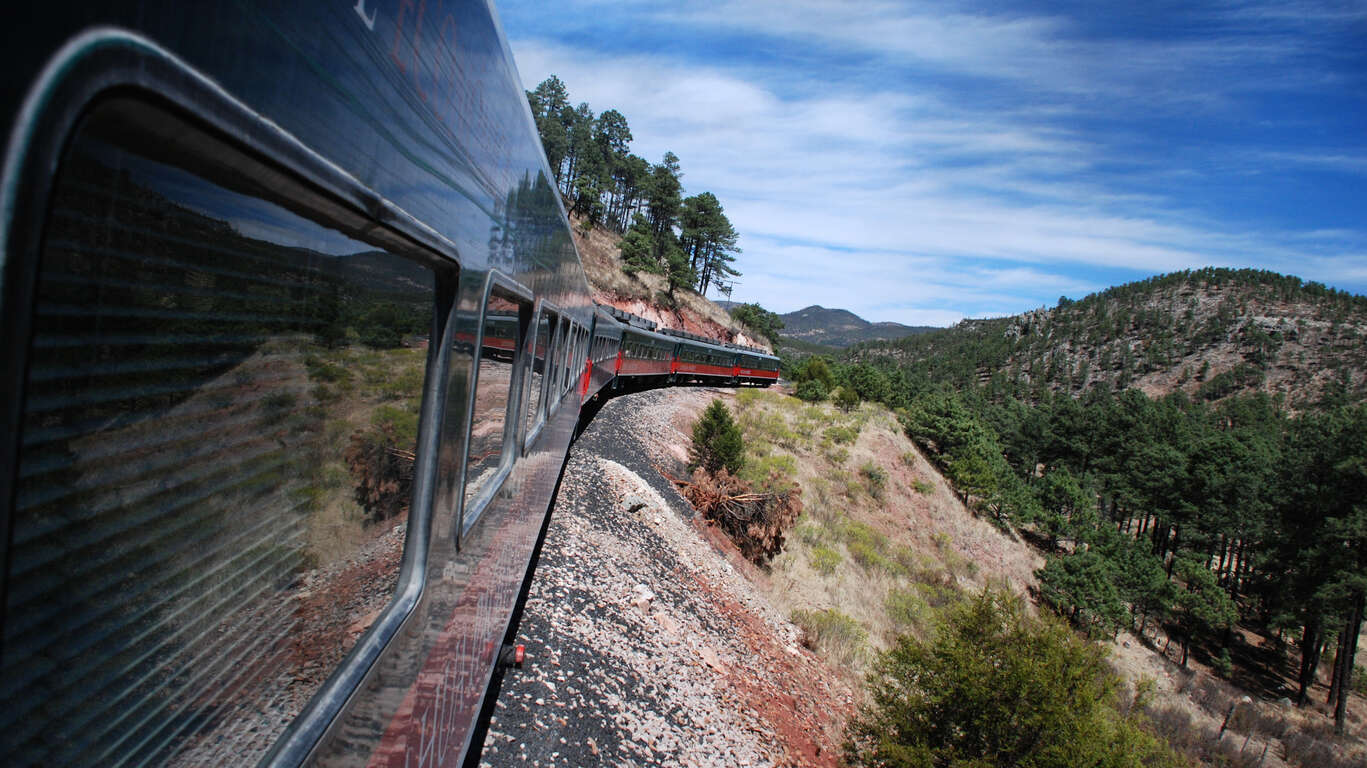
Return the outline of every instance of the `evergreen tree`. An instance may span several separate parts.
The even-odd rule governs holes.
[[[720,399],[714,399],[695,424],[692,433],[692,442],[689,453],[689,470],[700,468],[709,473],[715,473],[724,468],[733,475],[739,472],[744,463],[742,434],[725,405]]]
[[[619,243],[619,251],[623,260],[623,270],[629,275],[637,272],[660,273],[661,267],[655,256],[655,247],[653,234],[650,224],[642,214],[636,214],[632,225]]]
[[[776,350],[780,341],[779,332],[784,326],[783,320],[776,314],[765,309],[757,303],[747,303],[731,307],[729,313],[736,320],[768,340]],[[834,380],[823,381],[827,386],[828,391],[834,386]]]

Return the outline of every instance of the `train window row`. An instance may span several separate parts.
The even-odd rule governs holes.
[[[681,361],[718,366],[731,366],[735,358],[734,354],[718,350],[690,346],[685,344],[680,346],[679,356]]]
[[[647,343],[634,341],[628,341],[622,344],[627,357],[644,360],[669,360],[672,352],[672,347],[662,347]]]
[[[3,633],[6,710],[0,713],[0,751],[34,765],[167,762],[236,763],[263,752],[281,732],[233,724],[256,723],[265,707],[277,725],[296,716],[394,594],[404,547],[398,545],[414,504],[436,503],[432,515],[461,515],[459,531],[467,532],[516,459],[519,426],[529,445],[582,366],[587,329],[547,305],[535,315],[532,296],[512,282],[491,279],[479,321],[461,317],[443,296],[464,278],[456,261],[372,220],[182,114],[123,95],[100,102],[80,123],[60,162],[38,261]],[[440,428],[435,502],[413,496],[421,433]]]

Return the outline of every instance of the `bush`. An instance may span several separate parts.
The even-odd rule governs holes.
[[[816,545],[809,551],[809,561],[813,568],[823,575],[832,575],[843,559],[838,552],[824,545]]]
[[[795,389],[795,395],[800,399],[807,402],[817,402],[824,401],[828,396],[829,392],[823,383],[819,380],[814,379],[800,382]]]
[[[908,628],[918,626],[925,622],[931,613],[931,609],[927,602],[914,590],[893,589],[889,591],[884,603],[885,608],[891,621],[898,626]]]
[[[820,651],[849,664],[857,659],[868,635],[856,620],[838,611],[828,609],[817,611],[799,610],[793,612],[792,621],[803,630],[805,635],[804,642],[809,648]]]
[[[829,427],[823,431],[823,436],[836,444],[851,444],[855,442],[861,430],[855,425],[840,426],[838,425]]]
[[[1177,758],[1129,717],[1122,717],[1115,708],[1120,682],[1106,664],[1104,649],[1077,636],[1061,623],[1029,617],[1016,597],[987,589],[975,599],[952,610],[928,643],[901,636],[894,647],[879,657],[869,678],[870,701],[850,723],[844,757],[850,765],[895,768],[915,766],[1030,766],[1040,768],[1100,765],[1124,768],[1146,765],[1178,765]]]
[[[807,359],[804,364],[798,367],[795,373],[795,379],[799,384],[813,381],[819,383],[824,391],[828,392],[835,387],[835,378],[826,361],[822,358],[813,356]]]
[[[832,399],[836,406],[843,411],[848,412],[857,408],[860,403],[860,399],[857,393],[851,388],[842,386],[836,389],[832,395]]]
[[[1228,679],[1232,672],[1233,666],[1231,657],[1228,649],[1222,649],[1220,655],[1212,661],[1212,667],[1217,674],[1222,678]]]
[[[689,466],[690,470],[701,469],[712,474],[724,468],[733,475],[739,472],[744,463],[744,446],[741,432],[724,403],[719,399],[714,399],[693,427]]]
[[[865,481],[871,496],[880,502],[884,497],[888,477],[886,470],[870,461],[861,466],[859,472]]]

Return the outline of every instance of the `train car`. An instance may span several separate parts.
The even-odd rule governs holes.
[[[668,335],[678,339],[678,346],[671,370],[672,380],[677,383],[699,383],[732,384],[737,382],[737,364],[738,350],[698,335],[680,331],[664,331]]]
[[[594,308],[508,46],[488,2],[118,2],[86,7],[36,7],[10,26],[0,96],[7,145],[0,176],[5,417],[0,443],[4,609],[0,635],[0,762],[8,766],[138,765],[419,766],[459,764],[477,755],[490,691],[574,429]]]
[[[739,350],[736,363],[736,379],[740,384],[751,386],[769,387],[779,379],[780,361],[777,357],[757,349],[747,347]]]
[[[621,342],[615,369],[617,386],[643,387],[668,383],[672,373],[677,340],[658,332],[628,325],[623,327]]]
[[[595,397],[605,388],[611,385],[616,375],[617,356],[621,345],[623,324],[619,322],[604,307],[600,306],[595,308],[589,352],[585,365],[583,397],[584,401]]]
[[[680,373],[679,343],[644,320],[594,305],[517,75],[491,6],[480,0],[419,4],[114,3],[92,10],[40,9],[4,53],[2,108],[8,140],[0,181],[5,429],[0,434],[0,494],[2,565],[0,761],[9,766],[131,765],[426,766],[476,762],[495,688],[582,403],[610,388],[662,385]],[[738,355],[732,380],[765,385],[774,357]]]

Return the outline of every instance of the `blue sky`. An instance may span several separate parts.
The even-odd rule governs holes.
[[[741,236],[740,279],[733,298],[785,313],[812,304],[849,309],[868,319],[945,326],[965,317],[1013,314],[1154,274],[1207,265],[1264,268],[1367,294],[1367,2],[1319,3],[983,3],[748,1],[687,3],[503,0],[498,10],[526,88],[555,73],[567,84],[572,102],[623,112],[634,134],[633,151],[656,163],[667,149],[680,157],[686,194],[713,191]]]

